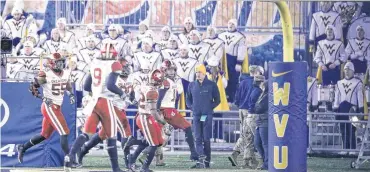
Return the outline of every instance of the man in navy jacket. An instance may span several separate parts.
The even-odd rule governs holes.
[[[196,66],[195,70],[196,74],[196,81],[189,83],[188,90],[186,96],[186,104],[193,112],[193,126],[195,138],[196,145],[196,149],[199,155],[200,155],[199,160],[193,168],[209,168],[209,163],[211,159],[211,150],[210,141],[212,133],[213,109],[220,104],[220,96],[218,88],[215,82],[208,80],[206,76],[206,69],[204,65],[201,64]]]

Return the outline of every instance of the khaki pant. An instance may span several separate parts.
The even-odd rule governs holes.
[[[256,124],[255,120],[256,116],[255,114],[249,114],[247,110],[243,109],[239,109],[239,115],[241,127],[241,134],[235,145],[233,150],[242,153],[243,151],[243,159],[255,159],[254,148],[253,143],[254,133],[256,128]]]

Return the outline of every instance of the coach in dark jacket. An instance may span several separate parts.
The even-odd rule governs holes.
[[[261,83],[260,87],[263,91],[261,95],[259,97],[255,105],[254,110],[254,111],[256,115],[256,129],[254,139],[254,145],[257,150],[261,156],[262,158],[259,162],[257,169],[262,169],[267,170],[268,168],[268,82],[266,81]],[[262,76],[257,76],[260,77],[264,77]]]
[[[196,77],[196,81],[190,83],[186,95],[186,104],[193,112],[193,126],[195,138],[196,147],[197,151],[200,156],[199,160],[194,168],[209,168],[209,163],[211,159],[211,150],[210,141],[212,134],[213,109],[220,104],[220,96],[218,88],[215,82],[208,80],[206,76],[206,69],[204,65],[199,65],[195,67]]]

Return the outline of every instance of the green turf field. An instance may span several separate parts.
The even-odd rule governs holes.
[[[214,172],[218,171],[229,172],[236,171],[253,172],[258,170],[253,170],[239,169],[235,167],[231,167],[230,163],[227,159],[227,155],[213,155],[212,160],[211,169],[203,170],[192,170],[188,169],[194,162],[187,161],[188,155],[170,155],[165,157],[166,159],[167,166],[163,167],[156,167],[152,166],[153,171],[210,171]],[[353,159],[349,158],[320,158],[315,157],[311,158],[308,158],[308,171],[311,172],[370,172],[370,163],[365,163],[360,169],[356,170],[350,168],[350,164]],[[84,167],[81,169],[77,169],[73,171],[79,172],[88,171],[109,171],[110,166],[108,157],[93,157],[89,156],[84,159]],[[56,169],[32,169],[28,170],[24,169],[17,169],[11,168],[10,172],[14,172],[29,171],[27,172],[36,171],[62,171],[62,168]],[[124,164],[122,160],[120,160],[120,164]],[[3,172],[3,170],[0,171]]]

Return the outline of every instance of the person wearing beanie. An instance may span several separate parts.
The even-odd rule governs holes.
[[[100,48],[99,50],[96,46],[96,42],[97,38],[93,35],[91,35],[89,36],[84,38],[85,45],[86,47],[79,50],[77,54],[78,60],[77,65],[77,69],[83,71],[87,73],[89,73],[90,69],[90,65],[94,58],[95,59],[100,53]]]
[[[122,37],[119,32],[120,32],[120,28],[122,27],[116,24],[110,24],[108,28],[108,37],[102,40],[102,43],[103,45],[109,42],[113,43],[115,48],[118,53],[118,58],[122,58],[128,56],[126,55],[130,55],[130,45],[128,41],[123,38]]]
[[[250,144],[253,142],[253,136],[255,125],[254,121],[255,115],[253,111],[256,102],[259,95],[258,90],[261,94],[261,90],[257,86],[260,81],[256,76],[263,75],[259,67],[255,65],[251,65],[249,68],[250,75],[241,81],[236,91],[235,101],[235,105],[239,108],[239,115],[242,132],[233,149],[232,154],[228,158],[233,166],[238,166],[238,161],[237,159],[240,154],[243,154],[243,162],[242,167],[246,168],[250,168],[255,165],[256,161],[253,151],[252,150],[254,146]]]
[[[218,60],[221,64],[222,66],[222,70],[225,70],[223,66],[225,62],[221,61],[227,59],[223,59],[223,58],[225,54],[225,46],[224,41],[219,38],[218,37],[217,31],[216,27],[212,26],[208,26],[207,29],[206,34],[206,38],[202,41],[209,44],[211,48],[209,52],[212,56],[216,56]]]
[[[156,69],[159,69],[162,63],[162,57],[160,53],[153,50],[153,40],[150,38],[144,38],[143,40],[142,38],[141,47],[142,50],[143,51],[134,53],[133,63],[134,69],[134,71],[137,71],[141,69],[140,65],[149,64],[149,69],[152,71]]]
[[[178,58],[174,59],[173,61],[177,67],[177,75],[182,79],[182,83],[184,87],[184,93],[186,93],[188,88],[188,85],[195,80],[195,68],[197,64],[197,60],[194,59],[189,57],[189,49],[187,45],[185,44],[183,44],[179,47]]]
[[[165,47],[160,51],[162,55],[164,60],[169,60],[171,61],[177,59],[179,55],[179,45],[177,36],[173,35],[171,35],[168,40]]]
[[[88,41],[90,38],[88,37],[92,36],[93,37],[95,42],[94,46],[95,46],[99,49],[100,49],[101,43],[102,40],[96,36],[95,35],[95,25],[93,23],[89,23],[86,27],[85,31],[85,35],[81,38],[77,40],[78,51],[79,50],[80,50],[87,47]]]
[[[189,39],[191,38],[188,37],[190,32],[193,30],[195,30],[195,25],[193,19],[191,17],[187,17],[187,19],[186,17],[183,23],[184,25],[184,31],[178,35],[179,37],[180,43],[183,44],[188,44],[190,43]]]
[[[355,70],[354,66],[352,62],[347,62],[344,67],[344,74],[345,78],[339,81],[338,82],[335,87],[335,97],[333,107],[333,112],[346,113],[364,113],[363,92],[363,86],[362,81],[354,76],[354,72]],[[341,123],[339,124],[342,137],[343,149],[356,149],[356,128],[350,123]],[[349,116],[336,115],[335,118],[337,120],[349,121]],[[346,153],[345,151],[341,153]]]
[[[161,30],[161,40],[157,42],[156,47],[155,46],[156,51],[160,51],[168,47],[170,36],[171,38],[171,30],[169,26],[164,26]]]
[[[340,41],[335,39],[335,30],[334,26],[330,25],[329,24],[326,28],[326,34],[327,36],[325,40],[323,40],[319,41],[317,50],[315,55],[314,60],[318,65],[320,69],[319,71],[323,70],[322,71],[322,85],[324,86],[331,85],[335,85],[340,79],[341,70],[340,69],[341,64],[345,62],[347,60],[346,57],[345,53],[344,44]]]
[[[190,41],[189,48],[189,57],[197,60],[199,64],[203,64],[205,61],[206,60],[210,58],[212,54],[210,52],[211,47],[210,44],[204,42],[200,39],[202,38],[198,30],[192,30],[189,34]]]
[[[364,27],[360,25],[356,27],[357,37],[349,40],[346,49],[345,47],[346,58],[352,60],[350,61],[354,64],[355,70],[355,75],[361,75],[365,74],[368,67],[370,67],[370,40],[366,38],[365,37],[365,32]],[[362,79],[364,78],[359,78]]]
[[[220,103],[220,94],[217,86],[215,82],[209,80],[206,75],[206,67],[202,64],[198,64],[195,69],[196,77],[196,81],[190,83],[186,95],[186,105],[192,110],[193,114],[193,127],[195,139],[197,153],[199,154],[199,159],[196,165],[191,168],[209,168],[211,159],[211,145],[210,140],[212,136],[213,109],[217,107]]]
[[[77,48],[77,46],[75,38],[75,33],[67,29],[67,23],[66,18],[60,18],[57,20],[56,27],[58,28],[60,35],[61,38],[63,42],[67,43],[72,49]]]
[[[228,86],[226,90],[228,97],[228,102],[234,102],[235,95],[235,91],[237,90],[238,79],[240,75],[240,72],[242,72],[242,65],[246,57],[247,51],[247,49],[245,43],[245,37],[242,33],[237,30],[237,20],[235,19],[231,19],[228,23],[228,29],[227,31],[220,34],[219,33],[219,38],[224,41],[225,45],[226,59],[227,66],[228,80]]]

